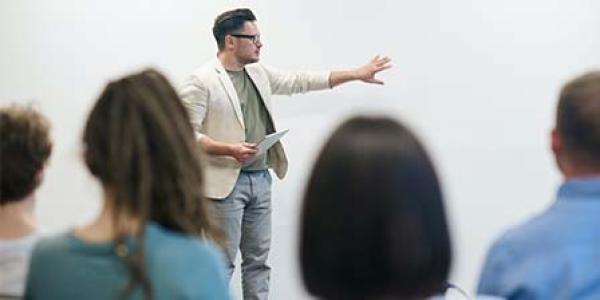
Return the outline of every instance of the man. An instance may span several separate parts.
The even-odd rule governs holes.
[[[557,111],[556,126],[551,135],[551,146],[558,166],[565,179],[560,188],[555,202],[549,209],[520,226],[505,233],[491,248],[481,275],[478,289],[479,293],[502,296],[509,299],[600,299],[600,71],[594,71],[577,78],[566,85],[561,92]]]
[[[37,230],[37,223],[33,215],[33,209],[35,202],[35,191],[43,179],[43,171],[52,148],[49,133],[49,124],[46,118],[33,109],[15,106],[0,107],[0,252],[0,298],[12,296],[19,299],[23,294],[31,251],[34,244],[38,237]]]
[[[225,252],[229,267],[229,276],[233,273],[237,249],[241,248],[243,290],[245,299],[266,299],[268,295],[270,267],[266,263],[270,246],[271,230],[271,178],[268,169],[272,168],[279,178],[283,178],[287,170],[287,159],[281,143],[276,144],[264,155],[253,157],[257,152],[256,145],[265,135],[277,131],[271,112],[271,94],[291,94],[331,88],[349,81],[358,80],[369,83],[384,84],[373,75],[390,67],[390,59],[377,57],[362,67],[346,71],[322,72],[284,72],[258,64],[262,44],[255,16],[249,9],[237,9],[223,13],[216,18],[212,32],[218,45],[217,59],[195,71],[181,87],[180,94],[188,110],[200,144],[208,155],[205,166],[207,177],[206,191],[209,198],[213,199],[227,239]]]

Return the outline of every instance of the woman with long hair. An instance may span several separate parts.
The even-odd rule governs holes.
[[[203,176],[199,149],[195,142],[192,128],[185,110],[176,93],[164,76],[153,70],[146,70],[109,83],[93,108],[85,126],[83,141],[85,148],[85,163],[92,174],[102,185],[104,199],[101,213],[94,222],[56,237],[42,240],[36,247],[33,253],[25,298],[32,299],[229,299],[225,270],[220,253],[214,245],[220,240],[216,228],[211,219],[210,204],[203,196]]]

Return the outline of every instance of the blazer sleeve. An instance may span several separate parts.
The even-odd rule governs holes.
[[[329,89],[330,87],[329,81],[330,73],[329,71],[324,72],[298,71],[297,72],[291,71],[284,71],[262,65],[261,66],[267,75],[271,88],[273,94],[286,95],[301,93],[305,93],[311,91]]]
[[[201,133],[204,120],[206,116],[208,109],[209,90],[201,81],[200,79],[192,75],[183,83],[179,90],[179,94],[184,106],[187,111],[197,139],[203,136]]]

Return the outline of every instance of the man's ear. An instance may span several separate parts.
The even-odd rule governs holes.
[[[551,132],[551,148],[554,154],[557,155],[562,151],[564,147],[564,143],[561,137],[556,128],[554,128]]]
[[[234,48],[235,44],[235,40],[233,36],[229,35],[226,35],[224,38],[225,49],[230,49]]]

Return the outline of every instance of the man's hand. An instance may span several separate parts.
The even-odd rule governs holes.
[[[201,145],[206,152],[213,155],[226,155],[235,158],[238,162],[242,163],[251,158],[257,153],[256,144],[243,142],[239,143],[229,143],[221,142],[214,140],[206,135],[202,135],[198,140]]]
[[[356,78],[364,82],[383,85],[383,81],[375,78],[375,75],[379,72],[387,69],[391,67],[391,59],[387,57],[381,57],[378,55],[369,62],[369,63],[355,70],[356,74]]]
[[[230,144],[229,148],[229,155],[235,158],[238,162],[243,163],[254,156],[257,153],[256,144],[243,142],[244,143],[234,144]]]
[[[378,55],[365,65],[355,69],[349,70],[332,71],[329,78],[329,83],[332,88],[339,85],[350,81],[359,80],[367,83],[378,84],[382,85],[383,81],[375,78],[376,74],[391,67],[391,59],[387,57],[381,57]]]

